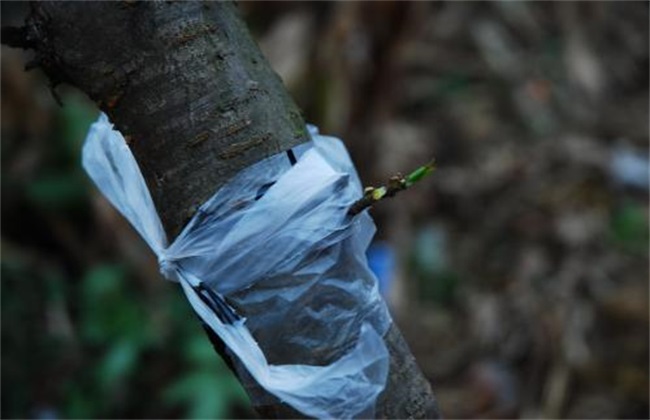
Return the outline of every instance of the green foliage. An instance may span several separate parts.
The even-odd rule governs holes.
[[[649,242],[650,238],[649,231],[647,210],[645,206],[630,201],[626,201],[617,209],[613,213],[611,220],[611,238],[613,242],[627,251],[633,253],[641,255],[647,255],[649,248]]]
[[[430,174],[436,168],[433,161],[429,163],[418,168],[409,174],[405,179],[406,187],[410,187],[413,184],[419,181],[423,178]]]
[[[442,76],[436,84],[435,91],[435,96],[441,99],[451,96],[462,94],[466,92],[470,88],[471,84],[468,75],[463,73],[451,72]]]
[[[111,345],[106,353],[100,361],[97,368],[97,383],[100,389],[107,390],[113,389],[117,386],[133,372],[137,366],[140,349],[139,342],[135,340],[125,339]]]
[[[90,418],[97,414],[96,403],[86,388],[78,385],[72,385],[66,391],[66,404],[64,409],[65,417],[73,419]]]
[[[47,148],[46,158],[47,162],[31,177],[25,180],[25,192],[29,200],[38,207],[49,212],[62,212],[72,210],[79,210],[86,202],[88,194],[86,177],[79,164],[81,146],[90,125],[97,117],[97,111],[89,107],[86,101],[78,94],[70,94],[65,97],[66,106],[58,108],[55,117],[57,128],[52,136],[52,147]]]
[[[457,298],[460,281],[459,275],[452,270],[447,260],[446,251],[447,243],[446,232],[440,225],[431,224],[423,227],[418,233],[414,242],[410,262],[410,268],[417,285],[417,294],[422,301],[429,302],[444,306],[453,304]]]
[[[127,338],[144,342],[149,338],[144,320],[146,316],[139,304],[137,297],[129,292],[125,284],[126,269],[119,265],[102,265],[93,268],[86,274],[82,282],[81,298],[83,319],[81,330],[84,339],[89,343],[104,344]]]
[[[164,389],[162,399],[168,407],[182,407],[185,418],[227,418],[233,404],[240,403],[245,406],[251,406],[248,398],[241,385],[224,362],[215,352],[207,337],[188,308],[183,314],[189,318],[182,324],[187,327],[183,338],[184,344],[180,356],[183,366],[182,373]],[[183,301],[184,306],[188,303]]]
[[[56,133],[56,142],[60,151],[60,156],[75,166],[79,166],[80,155],[81,147],[88,131],[89,126],[97,119],[99,114],[97,110],[89,106],[88,101],[77,92],[69,93],[65,98],[65,106],[57,108],[57,121],[58,129]]]
[[[167,403],[179,404],[185,407],[186,417],[194,419],[227,417],[230,405],[235,402],[239,402],[249,405],[247,396],[238,381],[232,375],[223,361],[217,359],[213,350],[207,339],[204,335],[195,335],[185,348],[184,357],[189,366],[188,373],[180,378],[165,390],[164,396]]]
[[[53,378],[58,397],[50,402],[59,415],[70,418],[129,417],[132,412],[154,417],[178,410],[186,418],[230,418],[232,404],[248,405],[246,393],[225,364],[214,351],[180,289],[166,283],[163,295],[156,297],[144,293],[136,285],[134,276],[127,265],[106,263],[91,266],[78,281],[65,276],[54,266],[32,264],[10,252],[3,255],[2,276],[3,359],[13,361],[3,365],[3,384],[12,386],[3,397],[3,417],[28,417],[37,403],[34,397],[42,387],[44,379]],[[44,332],[40,326],[43,318],[50,320]],[[142,399],[142,389],[146,389],[149,397]],[[160,377],[158,371],[168,371]],[[19,325],[9,320],[20,320]]]
[[[38,177],[26,185],[26,193],[29,199],[34,202],[37,206],[52,211],[67,210],[78,206],[83,203],[86,197],[86,187],[79,173],[73,172],[65,172],[59,173],[45,174]]]
[[[423,300],[428,301],[442,305],[448,305],[454,302],[457,297],[457,292],[459,284],[459,278],[457,274],[451,271],[442,271],[437,273],[432,277],[427,280],[420,281],[419,294]]]

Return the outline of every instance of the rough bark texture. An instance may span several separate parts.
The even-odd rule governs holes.
[[[29,27],[37,43],[37,59],[53,81],[71,83],[89,95],[111,119],[126,138],[139,163],[169,237],[174,238],[197,208],[221,185],[239,170],[263,158],[307,140],[303,119],[275,73],[271,70],[240,19],[233,19],[234,4],[218,2],[96,2],[89,4],[84,2],[58,3],[37,3]]]
[[[234,4],[221,2],[123,2],[66,2],[36,3],[24,29],[2,33],[11,35],[11,45],[36,49],[35,63],[45,71],[54,85],[65,82],[77,87],[89,95],[110,118],[125,136],[140,166],[169,237],[175,237],[194,211],[237,171],[261,159],[307,140],[302,117],[277,76],[270,68],[239,18]],[[385,337],[391,356],[390,372],[387,387],[380,397],[376,415],[381,418],[438,418],[438,411],[430,386],[420,371],[397,327],[393,325]],[[300,417],[299,413],[276,400],[275,404],[256,407],[262,416],[279,418]],[[211,339],[217,350],[238,373],[237,360],[231,360],[219,339],[212,334]],[[316,360],[299,362],[318,364]]]

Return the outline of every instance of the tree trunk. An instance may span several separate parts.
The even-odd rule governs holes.
[[[42,67],[54,86],[63,82],[76,86],[96,102],[125,137],[138,162],[170,241],[177,235],[201,204],[238,171],[262,159],[308,140],[302,116],[280,81],[261,54],[232,3],[226,2],[60,2],[34,3],[24,28],[3,30],[4,40],[12,45],[35,49],[36,53],[34,64]],[[384,338],[391,357],[388,383],[378,401],[377,418],[438,418],[438,410],[430,388],[394,323]],[[256,407],[262,416],[280,418],[302,416],[290,407],[275,400],[276,404]],[[218,338],[212,333],[210,339],[232,368],[239,360],[230,357]],[[302,360],[298,363],[320,364],[315,355],[313,360]]]

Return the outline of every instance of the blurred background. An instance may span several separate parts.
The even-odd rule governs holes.
[[[649,381],[648,94],[648,2],[240,2],[242,12],[274,68],[278,71],[310,122],[346,141],[366,185],[379,185],[398,172],[406,173],[435,156],[439,169],[415,187],[371,210],[379,229],[369,255],[394,316],[435,391],[445,418],[648,418]],[[56,106],[43,73],[22,70],[30,54],[2,46],[2,227],[1,231],[2,417],[39,418],[199,418],[254,417],[245,394],[213,349],[177,286],[161,279],[153,255],[127,223],[99,195],[80,168],[80,147],[90,123],[99,111],[80,93],[68,87],[57,88],[65,106]],[[2,2],[2,25],[22,23],[28,4]]]

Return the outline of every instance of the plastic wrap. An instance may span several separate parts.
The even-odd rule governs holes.
[[[337,139],[319,135],[315,127],[308,127],[313,141],[293,149],[298,161],[281,152],[243,170],[204,203],[174,242],[169,245],[149,192],[137,164],[121,134],[114,129],[104,114],[91,128],[83,148],[83,165],[100,190],[138,231],[158,257],[162,274],[168,279],[179,282],[196,313],[224,342],[258,384],[267,391],[306,415],[322,418],[348,418],[372,415],[376,398],[384,388],[388,372],[388,353],[382,338],[391,321],[377,288],[377,283],[367,264],[365,252],[376,228],[367,212],[352,217],[347,214],[348,207],[362,194],[360,182],[343,144]],[[307,365],[317,359],[322,365]]]

